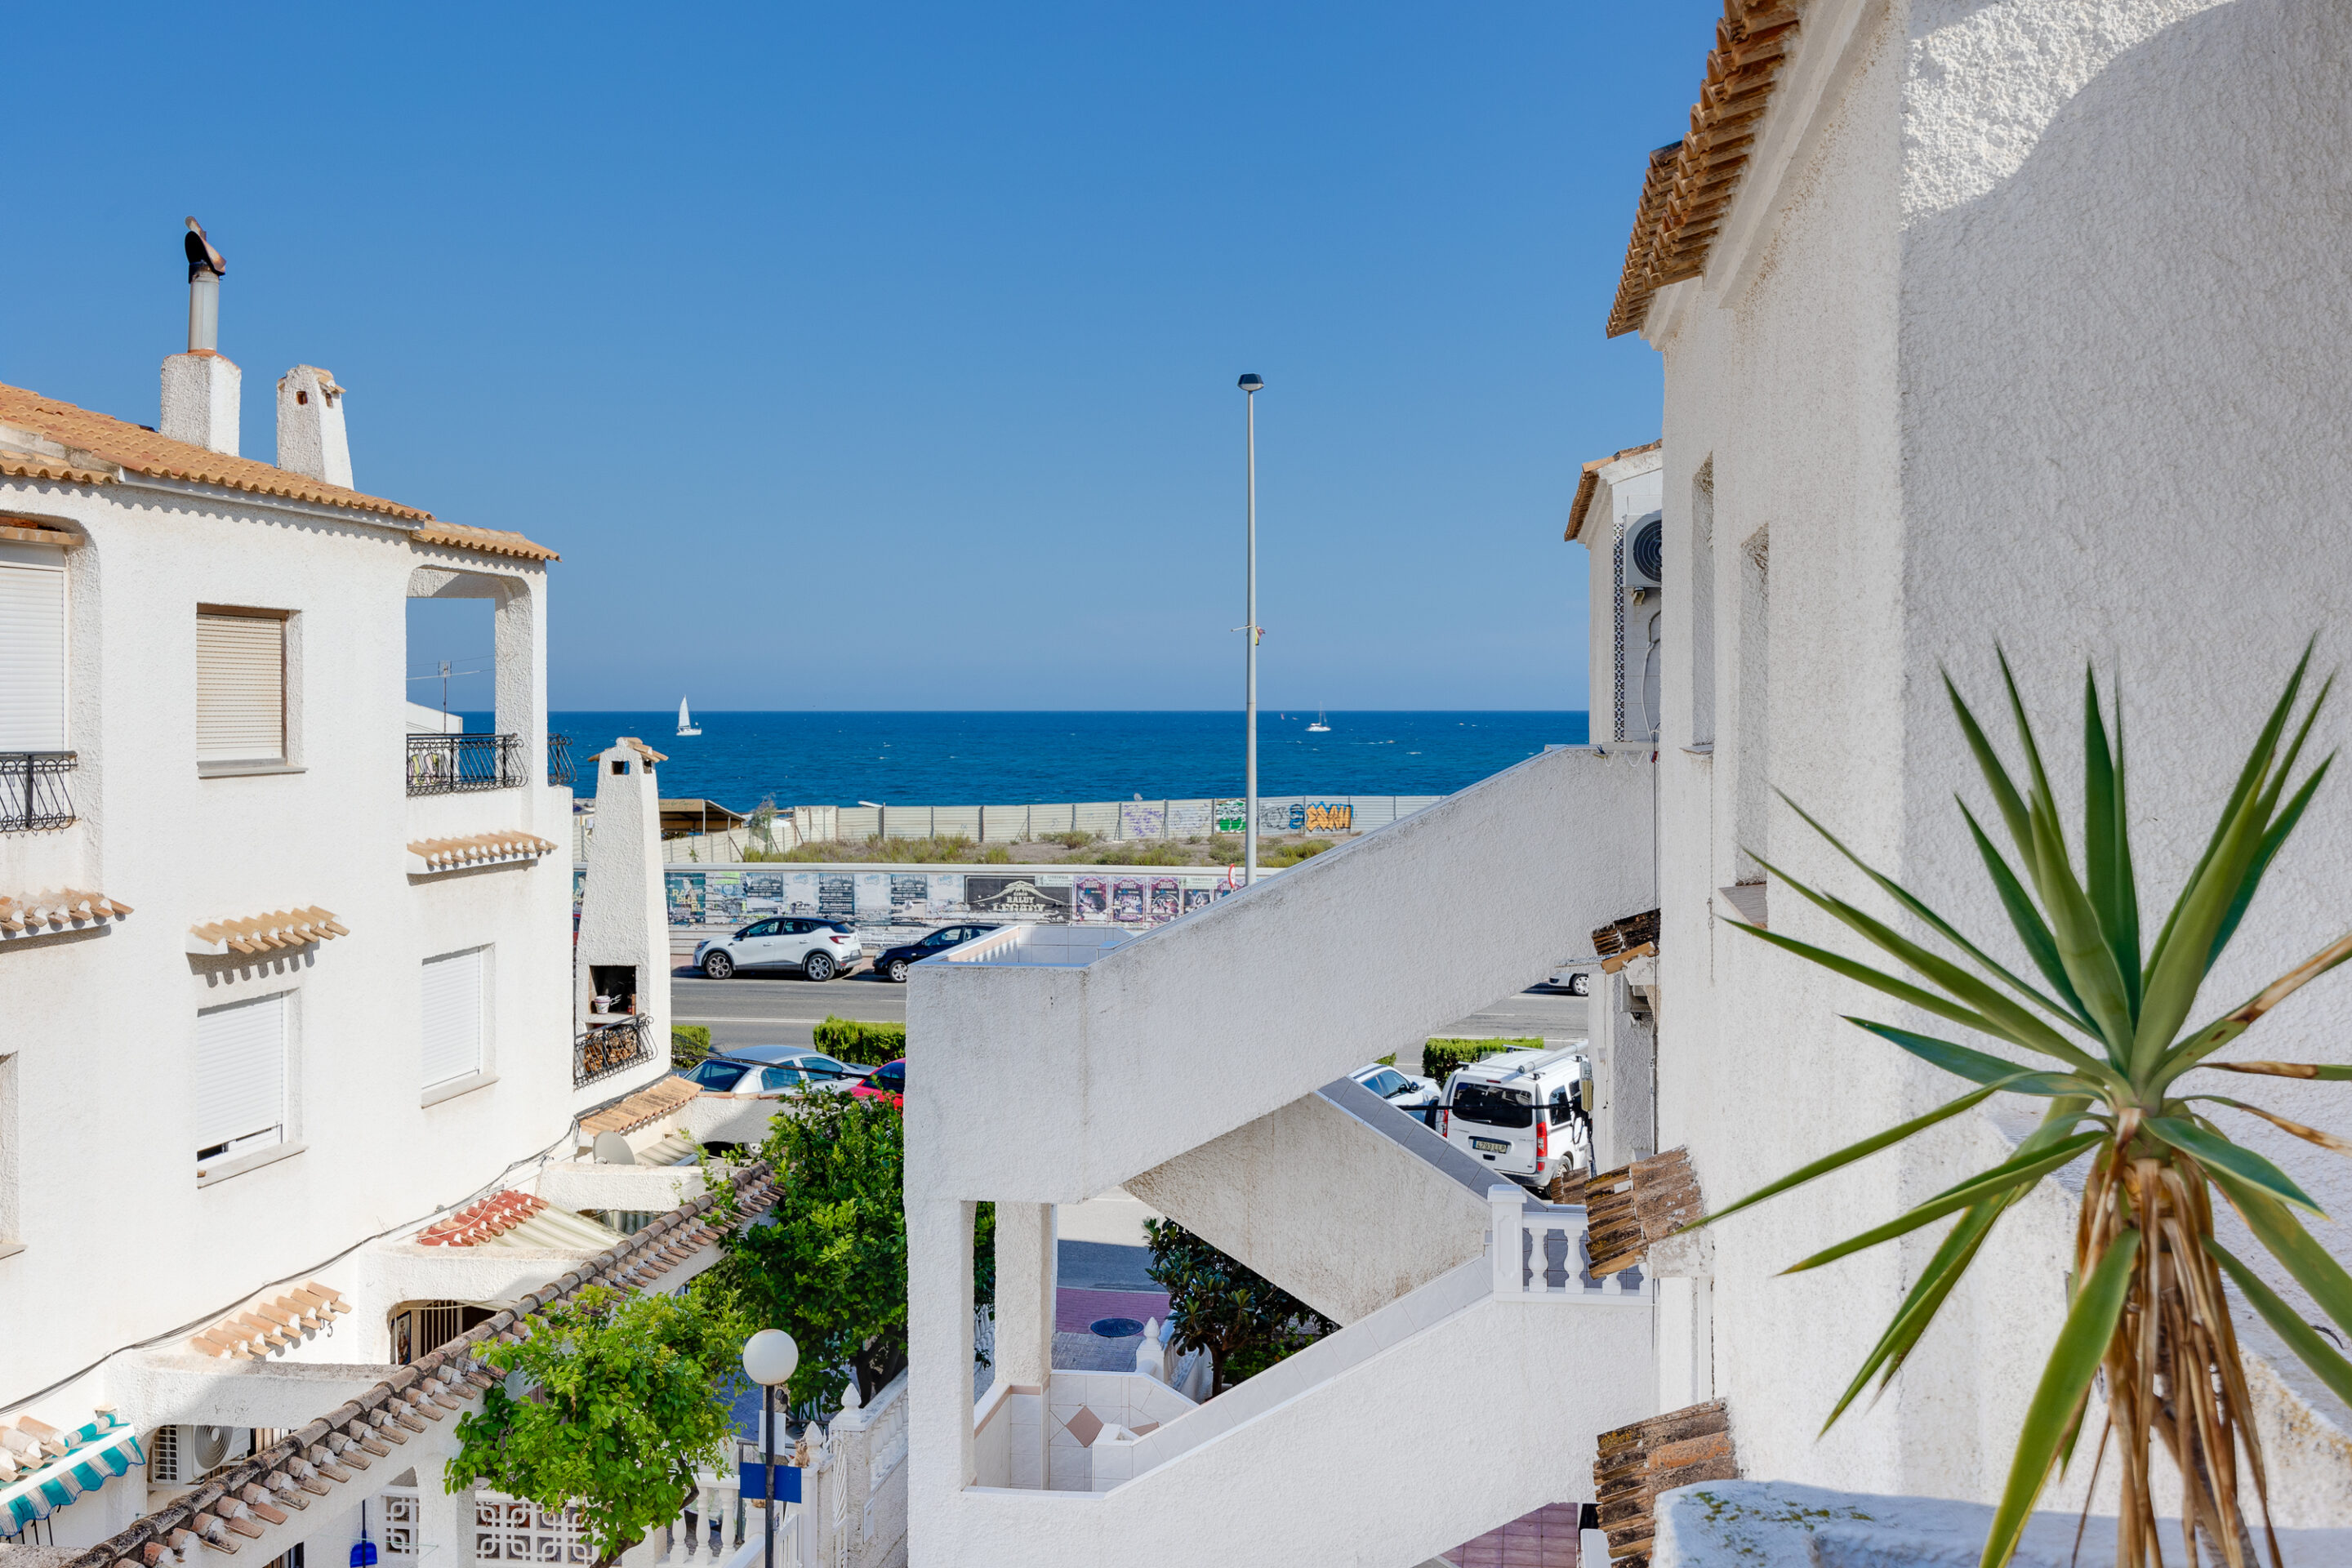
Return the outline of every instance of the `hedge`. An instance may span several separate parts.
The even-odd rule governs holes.
[[[874,1023],[829,1016],[814,1026],[814,1042],[815,1048],[837,1058],[857,1064],[877,1066],[906,1056],[907,1026],[903,1023]]]
[[[671,1064],[674,1070],[690,1068],[703,1060],[710,1052],[710,1031],[707,1026],[672,1026]]]
[[[1488,1056],[1513,1050],[1541,1049],[1544,1043],[1540,1037],[1478,1038],[1431,1037],[1423,1044],[1422,1058],[1422,1075],[1435,1081],[1442,1091],[1450,1075],[1456,1069]]]

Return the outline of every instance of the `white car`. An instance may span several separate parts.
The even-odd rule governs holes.
[[[805,917],[775,917],[754,921],[729,936],[703,941],[696,949],[692,965],[710,979],[725,979],[739,973],[796,971],[808,980],[822,982],[852,969],[862,956],[861,940],[855,927],[845,921]]]
[[[814,1050],[779,1046],[749,1046],[713,1054],[677,1074],[710,1092],[742,1094],[785,1094],[808,1084],[830,1091],[845,1091],[871,1074],[873,1068],[843,1062]]]
[[[1458,1069],[1449,1079],[1437,1130],[1446,1140],[1498,1173],[1541,1191],[1565,1168],[1591,1168],[1592,1078],[1589,1061],[1575,1046],[1547,1051],[1512,1051],[1486,1058]]]
[[[1442,1096],[1439,1087],[1433,1079],[1405,1073],[1394,1067],[1375,1062],[1349,1075],[1357,1082],[1392,1105],[1408,1110],[1436,1104]]]

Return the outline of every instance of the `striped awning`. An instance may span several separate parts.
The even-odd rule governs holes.
[[[133,1431],[120,1416],[110,1414],[66,1435],[67,1452],[0,1488],[0,1537],[19,1535],[29,1523],[47,1518],[85,1494],[99,1490],[108,1479],[124,1476],[131,1466],[147,1463]]]

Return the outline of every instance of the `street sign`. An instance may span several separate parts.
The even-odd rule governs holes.
[[[767,1498],[767,1466],[758,1462],[746,1462],[740,1466],[740,1494],[745,1500],[758,1500]],[[802,1500],[802,1468],[780,1463],[776,1468],[777,1501],[798,1502]]]

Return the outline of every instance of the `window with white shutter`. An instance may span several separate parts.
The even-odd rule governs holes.
[[[197,616],[197,758],[200,763],[266,763],[285,759],[285,618],[275,615],[201,610]]]
[[[286,1135],[288,1026],[291,993],[198,1013],[196,1061],[197,1160],[233,1157],[283,1142]]]
[[[34,563],[19,559],[0,559],[0,752],[66,750],[66,574],[62,566]],[[34,557],[34,549],[8,552],[11,556]]]
[[[427,960],[423,966],[422,1087],[427,1089],[484,1070],[486,947]]]

